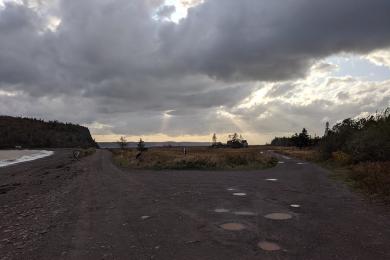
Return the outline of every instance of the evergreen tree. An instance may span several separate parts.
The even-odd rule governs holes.
[[[328,135],[330,130],[329,126],[329,122],[326,122],[325,131],[324,136],[327,136]]]
[[[297,145],[299,148],[306,147],[310,145],[310,136],[309,136],[307,131],[304,127],[302,131],[298,136],[298,141]]]

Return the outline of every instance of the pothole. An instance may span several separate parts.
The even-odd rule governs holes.
[[[240,223],[236,223],[232,222],[233,223],[229,223],[221,224],[220,227],[225,230],[232,231],[240,231],[245,229],[246,227],[246,226]]]
[[[270,213],[272,214],[268,214],[264,216],[265,218],[275,220],[287,220],[292,218],[292,215],[285,213]]]
[[[275,182],[276,182],[279,180],[274,178],[268,178],[270,179],[266,179],[266,181]]]
[[[235,215],[246,216],[254,216],[258,215],[254,212],[246,211],[238,211],[234,212]]]
[[[219,213],[226,213],[231,211],[229,209],[219,208],[217,209],[215,209],[214,212]]]
[[[262,241],[260,242],[259,242],[257,246],[261,249],[267,251],[277,251],[281,249],[281,248],[278,244],[271,242],[266,241]]]
[[[248,194],[244,193],[233,193],[234,196],[245,196]]]

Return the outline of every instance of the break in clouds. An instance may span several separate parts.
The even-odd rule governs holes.
[[[337,56],[343,59],[363,59],[371,66],[390,67],[390,2],[386,0],[224,0],[182,1],[181,6],[189,7],[187,16],[174,22],[170,19],[178,10],[173,1],[153,0],[41,0],[0,1],[0,114],[20,115],[75,122],[89,126],[95,135],[124,134],[132,136],[166,134],[173,137],[183,135],[208,135],[212,132],[224,133],[238,131],[249,134],[260,133],[252,142],[265,142],[271,136],[299,130],[303,127],[322,135],[322,124],[328,120],[332,123],[344,118],[362,115],[390,105],[390,80],[360,77],[337,73],[342,69],[329,58]]]

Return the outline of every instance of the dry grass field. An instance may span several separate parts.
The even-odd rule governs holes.
[[[205,147],[193,147],[187,148],[187,154],[185,155],[182,148],[171,147],[157,148],[151,148],[136,159],[138,152],[136,149],[127,149],[123,150],[117,149],[113,149],[114,161],[119,165],[123,167],[138,169],[154,169],[158,170],[169,169],[175,169],[179,170],[188,169],[200,170],[213,169],[260,169],[268,168],[276,165],[277,161],[276,159],[264,153],[265,147],[258,146],[242,149],[236,149],[222,148],[218,149]]]

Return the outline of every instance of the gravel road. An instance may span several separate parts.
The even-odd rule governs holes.
[[[341,184],[329,179],[328,172],[315,165],[278,155],[280,162],[277,167],[267,170],[251,171],[130,171],[121,169],[112,164],[110,151],[98,150],[94,155],[73,162],[70,150],[57,150],[53,156],[34,161],[0,169],[0,259],[175,259],[179,260],[196,259],[353,259],[390,259],[390,213],[388,207],[370,204],[359,195],[351,192]]]

